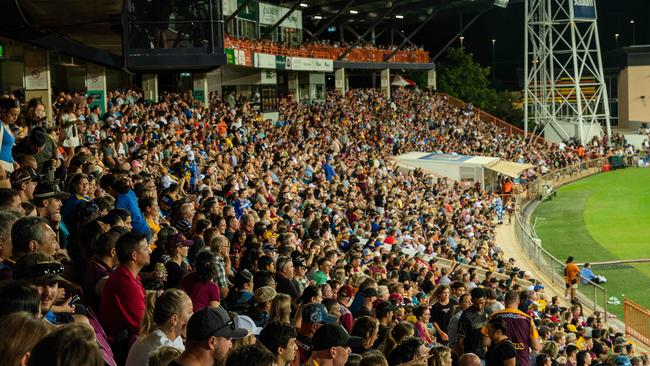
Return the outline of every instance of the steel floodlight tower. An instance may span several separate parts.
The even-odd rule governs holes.
[[[524,118],[526,134],[546,133],[548,139],[550,134],[560,140],[576,137],[583,144],[596,135],[602,135],[602,126],[606,128],[607,138],[611,137],[610,114],[607,91],[604,77],[598,30],[595,0],[525,0],[525,85]]]

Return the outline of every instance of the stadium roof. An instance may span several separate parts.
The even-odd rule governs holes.
[[[60,52],[110,66],[121,67],[123,54],[122,35],[122,18],[123,0],[22,0],[18,2],[0,2],[0,34],[13,39],[43,47],[55,49]],[[289,2],[278,0],[263,0],[267,2],[299,9],[303,12],[303,25],[306,30],[304,40],[316,38],[317,31],[328,24],[337,25],[345,24],[353,32],[364,33],[368,27],[375,26],[377,32],[396,27],[413,27],[440,17],[467,12],[480,12],[491,7],[494,0],[333,0],[300,0]],[[402,36],[395,43],[401,42],[406,37]]]
[[[316,17],[320,16],[324,19],[333,16],[342,9],[346,11],[339,16],[338,20],[357,25],[373,23],[380,17],[385,10],[394,7],[389,15],[384,16],[384,20],[393,20],[402,24],[415,24],[426,20],[428,16],[434,12],[438,12],[437,17],[462,12],[479,11],[493,5],[493,0],[391,0],[339,0],[335,1],[323,0],[303,0],[300,2],[308,6],[301,9],[303,13],[303,22],[318,23]]]

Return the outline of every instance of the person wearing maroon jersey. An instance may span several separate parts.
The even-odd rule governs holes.
[[[507,337],[513,344],[516,350],[517,366],[530,366],[530,362],[529,357],[531,348],[538,353],[541,349],[541,344],[538,333],[531,316],[518,310],[519,302],[519,292],[513,290],[506,292],[504,303],[506,309],[493,313],[489,319],[499,318],[504,320],[507,325]],[[486,326],[482,331],[485,336],[488,336],[488,330]]]

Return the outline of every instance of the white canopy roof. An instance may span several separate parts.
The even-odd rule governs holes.
[[[496,157],[478,156],[471,156],[455,154],[445,154],[421,152],[409,152],[396,157],[397,164],[403,168],[412,169],[419,168],[429,173],[439,176],[444,176],[454,178],[454,174],[450,174],[450,170],[454,167],[463,168],[474,168],[479,167],[492,170],[511,177],[516,178],[524,171],[533,167],[533,165],[504,161]]]

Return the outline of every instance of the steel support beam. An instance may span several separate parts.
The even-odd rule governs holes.
[[[343,27],[355,36],[355,37],[360,38],[361,38],[362,42],[364,40],[364,36],[360,36],[352,27],[346,24],[342,23],[341,27],[342,26]]]
[[[348,47],[345,52],[338,57],[338,61],[342,60],[349,55],[349,54],[368,34],[374,30],[376,26],[380,24],[384,19],[385,17],[390,15],[395,8],[397,7],[401,0],[397,0],[393,2],[392,6],[379,16],[377,20],[370,26],[366,28],[366,29],[361,36],[357,35],[357,38],[353,44]]]
[[[107,66],[112,68],[121,69],[125,66],[124,58],[111,53],[108,51],[90,46],[54,33],[30,28],[24,28],[18,29],[14,27],[7,28],[0,26],[0,35],[28,44],[66,54],[71,56],[89,61],[100,65]]]
[[[431,60],[432,63],[435,63],[438,58],[459,38],[476,20],[488,10],[484,10],[475,15],[470,21],[462,26],[461,30],[454,35],[445,45],[442,49],[437,52]]]
[[[434,18],[441,9],[442,8],[435,8],[432,12],[426,19],[421,22],[419,26],[410,33],[408,37],[404,39],[396,49],[384,58],[384,62],[388,62],[399,50],[401,50],[404,45],[409,41],[429,22]]]
[[[300,6],[301,2],[297,1],[289,10],[286,14],[279,19],[279,20],[263,33],[260,37],[262,39],[266,37],[272,33],[278,27],[279,27],[282,22],[286,19]]]
[[[408,43],[411,45],[416,46],[411,40],[407,39],[405,35],[402,32],[398,31],[395,33],[398,34],[403,40],[407,40],[407,44]]]
[[[357,0],[351,0],[343,7],[333,16],[322,22],[323,23],[313,35],[304,43],[308,43],[315,39],[319,36],[333,23],[354,4]]]
[[[228,24],[231,20],[232,20],[252,2],[257,1],[255,0],[245,0],[237,9],[224,20],[224,25]]]

